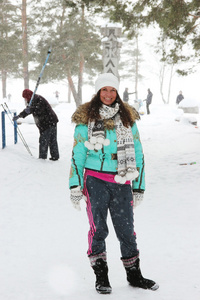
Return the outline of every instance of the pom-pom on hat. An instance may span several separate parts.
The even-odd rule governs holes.
[[[106,86],[109,86],[115,88],[118,92],[119,86],[119,82],[117,77],[111,73],[102,73],[104,74],[100,74],[95,83],[95,93],[96,93],[102,88]]]
[[[33,93],[31,90],[27,89],[25,89],[22,94],[22,97],[28,100],[29,101],[30,101]]]

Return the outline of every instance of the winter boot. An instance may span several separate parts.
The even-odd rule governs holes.
[[[103,258],[98,258],[96,261],[94,266],[92,266],[93,269],[96,276],[96,284],[95,282],[96,291],[101,294],[110,294],[112,291],[112,289],[109,282],[108,275],[108,269],[107,262],[102,259]]]
[[[127,280],[130,284],[131,286],[145,289],[156,290],[159,288],[159,285],[152,280],[144,278],[142,275],[140,268],[140,262],[139,258],[136,258],[135,262],[133,257],[130,259],[122,259],[127,275]],[[131,262],[132,260],[132,264]]]

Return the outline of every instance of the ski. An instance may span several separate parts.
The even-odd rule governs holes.
[[[189,163],[182,163],[178,165],[193,165],[197,163],[195,162],[191,162]]]
[[[45,68],[48,61],[49,57],[51,53],[51,47],[48,51],[48,53],[44,64],[41,71],[37,81],[35,89],[33,93],[30,101],[28,105],[29,106],[31,106],[32,101],[39,85],[41,79]]]

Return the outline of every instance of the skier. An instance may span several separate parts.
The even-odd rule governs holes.
[[[59,153],[57,141],[57,124],[58,120],[57,116],[46,99],[39,95],[35,94],[33,99],[31,105],[26,107],[21,113],[13,118],[14,122],[19,118],[26,118],[29,114],[33,114],[34,119],[37,127],[38,127],[40,133],[39,142],[39,159],[47,159],[48,148],[49,146],[51,156],[50,160],[55,161],[59,159]],[[27,104],[30,102],[33,93],[30,89],[25,89],[22,94],[22,96],[25,100]]]
[[[119,85],[117,77],[110,73],[100,74],[95,83],[95,94],[91,101],[79,106],[72,116],[72,120],[76,125],[74,135],[74,143],[72,155],[69,185],[71,192],[70,196],[73,206],[80,211],[80,200],[85,196],[90,229],[88,235],[88,243],[89,245],[87,253],[92,267],[96,276],[96,281],[95,286],[98,293],[105,294],[109,294],[112,290],[108,276],[108,269],[106,255],[106,247],[105,240],[108,234],[107,219],[108,209],[110,212],[112,220],[120,245],[123,265],[126,271],[128,281],[132,286],[147,289],[155,290],[159,287],[154,281],[143,278],[140,268],[140,262],[133,222],[133,206],[135,207],[142,201],[145,188],[144,169],[144,158],[136,122],[140,118],[136,110],[128,104],[123,102],[118,95]]]
[[[59,98],[59,94],[60,94],[56,89],[55,94],[55,96],[58,102]]]
[[[12,94],[11,96],[10,92],[8,95],[8,101],[10,102]]]

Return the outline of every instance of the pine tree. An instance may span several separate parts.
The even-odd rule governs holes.
[[[44,73],[43,81],[67,79],[76,104],[78,107],[82,102],[82,97],[83,75],[84,72],[92,76],[98,71],[102,69],[100,40],[100,36],[94,24],[90,18],[88,12],[86,17],[85,5],[81,1],[79,6],[72,5],[74,1],[69,1],[67,7],[64,2],[60,0],[57,0],[52,3],[50,3],[46,6],[45,17],[45,22],[43,22],[43,33],[42,37],[38,42],[36,47],[37,51],[36,60],[41,63],[35,70],[34,75],[38,72],[46,54],[46,51],[51,44],[52,48],[52,52],[48,67],[48,72]]]
[[[176,64],[180,62],[184,62],[189,59],[193,60],[194,56],[190,51],[186,57],[185,48],[190,49],[192,47],[195,52],[194,54],[198,57],[200,50],[200,40],[199,36],[200,30],[200,2],[197,0],[186,1],[182,0],[167,0],[159,1],[155,0],[119,1],[120,0],[110,1],[114,8],[111,13],[111,18],[114,20],[120,20],[127,31],[131,33],[136,23],[140,28],[145,25],[148,26],[155,24],[159,26],[161,34],[160,36],[171,41],[171,46],[167,49],[166,62]],[[191,68],[187,70],[177,70],[178,73],[182,75],[187,75]]]

